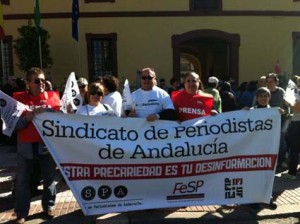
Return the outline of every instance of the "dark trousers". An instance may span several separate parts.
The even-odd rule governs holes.
[[[15,189],[15,211],[18,217],[27,217],[30,207],[30,181],[32,173],[34,166],[34,159],[28,159],[19,154],[18,154],[17,158],[18,166],[16,182]],[[55,177],[55,170],[56,166],[50,154],[42,154],[38,156],[40,164],[41,172],[43,180],[43,187],[42,206],[44,211],[47,211],[53,207],[55,203],[56,194]]]
[[[290,147],[289,160],[289,169],[288,173],[292,175],[296,175],[297,173],[298,160],[298,156],[300,151],[300,139],[299,135],[300,131],[300,121],[292,121],[288,129],[286,138],[289,146]]]

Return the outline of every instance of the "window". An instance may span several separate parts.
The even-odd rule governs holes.
[[[190,0],[190,9],[193,11],[208,11],[213,10],[211,11],[220,10],[222,9],[222,0]]]
[[[1,0],[2,4],[5,5],[10,5],[10,0]]]
[[[7,82],[8,79],[8,75],[9,76],[15,75],[13,73],[13,64],[12,45],[12,38],[11,36],[9,37],[6,36],[3,41],[3,45],[0,45],[0,51],[1,49],[0,58],[0,71],[1,85],[2,85]]]
[[[300,32],[294,32],[292,33],[293,43],[293,74],[300,74]]]
[[[95,80],[95,78],[99,76],[110,75],[117,75],[117,62],[116,41],[117,35],[115,34],[87,34],[87,46],[88,54],[89,76],[89,80]]]
[[[85,3],[98,2],[115,2],[115,0],[85,0]]]

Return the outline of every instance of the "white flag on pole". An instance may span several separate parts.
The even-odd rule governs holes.
[[[61,99],[61,111],[62,111],[67,114],[69,109],[76,110],[77,108],[78,107],[82,105],[83,100],[80,94],[79,89],[75,75],[74,71],[73,73],[72,71],[66,83],[65,89],[63,95]]]
[[[17,101],[3,92],[1,90],[0,92],[0,104],[1,114],[1,118],[3,122],[2,127],[2,131],[4,135],[10,136],[14,130],[15,126],[24,110],[28,108],[29,107]]]
[[[290,105],[294,106],[296,102],[300,100],[299,94],[299,90],[296,84],[290,79],[288,83],[288,85],[285,92],[284,100],[290,104]]]
[[[129,83],[128,79],[126,79],[124,83],[124,87],[122,95],[122,102],[123,112],[125,113],[126,110],[131,110],[132,108],[132,103],[133,105],[131,94]]]

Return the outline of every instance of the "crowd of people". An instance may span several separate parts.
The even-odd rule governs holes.
[[[140,73],[140,87],[131,93],[133,104],[126,113],[122,106],[122,96],[120,92],[120,82],[116,76],[103,76],[90,83],[83,77],[77,79],[78,85],[83,102],[73,113],[89,116],[110,116],[143,118],[150,122],[157,120],[175,120],[179,122],[200,117],[213,115],[241,109],[252,109],[277,107],[282,117],[282,127],[286,122],[291,121],[287,131],[282,131],[278,159],[278,165],[288,169],[288,173],[282,176],[292,180],[296,178],[300,140],[297,136],[300,130],[300,101],[293,105],[288,105],[284,98],[285,90],[279,86],[279,78],[274,72],[261,77],[256,81],[244,82],[234,92],[231,86],[231,82],[223,81],[214,76],[209,76],[206,87],[196,72],[188,72],[182,76],[182,81],[175,78],[170,79],[170,87],[166,86],[166,81],[162,78],[157,83],[157,76],[153,68],[143,68]],[[33,68],[28,71],[25,80],[20,80],[18,85],[16,79],[10,77],[8,85],[3,87],[3,91],[29,107],[23,114],[16,125],[17,139],[17,161],[18,167],[15,188],[15,211],[17,223],[24,223],[29,211],[31,193],[30,189],[34,161],[39,160],[43,185],[42,207],[47,216],[54,217],[53,208],[55,204],[55,164],[45,145],[33,125],[32,120],[36,114],[45,111],[58,112],[60,107],[59,96],[53,89],[51,82],[45,79],[44,72],[38,68]],[[300,77],[294,76],[294,81],[300,87]]]

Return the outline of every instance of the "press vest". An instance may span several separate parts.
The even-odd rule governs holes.
[[[183,121],[200,117],[204,116],[208,116],[211,115],[211,111],[213,107],[213,96],[206,94],[203,96],[199,94],[190,94],[188,93],[184,90],[181,90],[177,91],[173,91],[172,94],[172,99],[175,109],[177,113],[177,118],[181,121]]]

